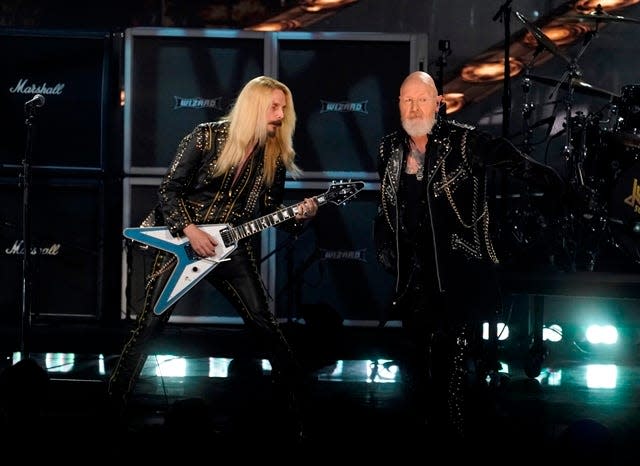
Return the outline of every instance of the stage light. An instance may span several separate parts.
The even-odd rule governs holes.
[[[590,364],[586,366],[586,384],[588,388],[595,388],[612,389],[617,386],[617,366],[614,364]]]
[[[62,373],[69,372],[73,369],[75,360],[75,354],[71,353],[46,353],[45,358],[45,364],[47,372],[58,372]]]
[[[302,27],[302,23],[298,20],[294,19],[287,19],[289,20],[270,21],[264,22],[249,28],[251,30],[265,32],[274,32],[290,30],[299,29]]]
[[[509,338],[509,326],[504,323],[496,323],[496,334],[499,341],[503,341]],[[483,331],[482,333],[484,341],[489,339],[489,325],[486,321],[483,325]]]
[[[612,325],[590,325],[586,331],[586,338],[589,343],[594,344],[599,344],[612,345],[617,343],[619,334],[617,328]]]
[[[367,374],[367,383],[395,383],[399,375],[399,368],[397,364],[394,360],[382,359],[368,361]]]
[[[586,24],[576,23],[571,24],[551,24],[540,29],[552,42],[555,46],[559,47],[572,44],[580,37],[590,31],[590,29]],[[523,39],[523,43],[529,47],[535,49],[540,43],[532,33],[527,32]]]
[[[563,336],[563,330],[561,326],[557,324],[551,324],[553,325],[543,327],[542,337],[544,341],[554,342],[558,342],[562,340]]]
[[[307,0],[302,2],[301,1],[301,6],[305,11],[314,13],[326,10],[334,9],[343,7],[349,4],[357,2],[357,0]]]
[[[100,354],[98,358],[98,373],[101,375],[106,375],[105,359],[103,354]]]
[[[505,63],[504,58],[497,58],[478,61],[465,65],[462,69],[460,75],[463,81],[470,83],[483,83],[500,81],[504,79],[504,75]],[[520,61],[513,57],[509,58],[509,71],[510,77],[516,76],[523,70],[524,66]]]
[[[540,384],[551,386],[562,386],[562,369],[542,368],[540,374],[536,378]]]
[[[456,112],[463,108],[466,102],[463,93],[456,93],[452,92],[450,93],[445,93],[443,96],[446,107],[446,114],[448,115]]]
[[[640,0],[578,0],[574,6],[575,10],[582,12],[594,10],[599,7],[606,11],[609,10],[613,10],[623,8],[640,2]]]
[[[187,370],[187,362],[185,358],[171,355],[150,355],[145,363],[145,367],[143,367],[143,372],[148,373],[152,373],[159,377],[185,377]]]
[[[223,358],[209,357],[209,366],[208,377],[213,378],[228,378],[229,367],[231,360],[230,358]]]

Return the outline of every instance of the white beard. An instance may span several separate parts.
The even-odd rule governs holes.
[[[413,137],[422,136],[430,134],[436,122],[436,118],[435,116],[431,118],[415,119],[408,119],[402,120],[402,126],[409,135]]]

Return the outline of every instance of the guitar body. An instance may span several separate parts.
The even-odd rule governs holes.
[[[177,263],[154,308],[155,315],[161,315],[222,261],[226,259],[237,246],[238,241],[260,232],[265,229],[283,222],[293,219],[302,207],[302,202],[268,214],[235,227],[227,224],[206,224],[197,226],[213,237],[217,244],[215,256],[207,258],[200,257],[193,251],[187,237],[174,237],[169,231],[167,227],[149,227],[127,228],[123,231],[123,235],[127,238],[170,253],[176,257]],[[330,202],[339,205],[354,197],[364,186],[363,181],[351,182],[337,182],[333,181],[326,192],[314,198],[319,206]]]
[[[217,243],[215,256],[210,258],[203,258],[196,255],[192,250],[187,237],[174,237],[166,227],[150,227],[128,228],[123,231],[123,235],[127,238],[173,254],[177,260],[176,266],[154,307],[154,313],[160,315],[175,303],[217,265],[228,256],[237,247],[237,243],[226,245],[221,236],[221,231],[227,230],[231,227],[226,224],[207,224],[198,226],[214,238]]]

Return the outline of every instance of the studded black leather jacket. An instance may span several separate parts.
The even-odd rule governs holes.
[[[213,178],[212,172],[228,136],[228,122],[205,122],[198,126],[180,142],[175,157],[159,188],[160,203],[156,208],[144,221],[141,226],[166,225],[174,236],[181,235],[184,227],[191,223],[200,224],[208,223],[238,225],[274,211],[282,207],[286,172],[284,164],[279,162],[273,184],[269,187],[265,183],[263,174],[264,158],[261,154],[256,154],[248,159],[234,183],[238,168],[234,168],[224,176]],[[295,234],[302,226],[296,222],[286,222],[278,226]]]
[[[490,175],[492,169],[502,169],[504,173],[522,177],[528,176],[530,167],[534,165],[535,171],[544,172],[544,167],[519,151],[504,138],[495,138],[468,125],[446,120],[439,122],[429,139],[426,151],[424,172],[418,174],[419,184],[416,206],[408,203],[407,194],[412,175],[405,175],[406,156],[410,151],[409,136],[401,129],[384,137],[379,145],[378,166],[381,185],[378,209],[374,225],[375,241],[378,261],[385,269],[396,276],[396,296],[415,291],[421,285],[411,281],[413,268],[422,267],[421,277],[428,276],[430,292],[454,295],[468,294],[471,289],[482,290],[481,280],[500,262],[492,240],[494,230],[490,210]],[[408,219],[407,212],[416,217]]]

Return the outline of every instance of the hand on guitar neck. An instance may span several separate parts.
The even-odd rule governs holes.
[[[297,210],[295,216],[296,220],[300,221],[305,220],[312,218],[316,215],[318,209],[318,205],[317,201],[313,198],[305,198],[302,202],[297,205]]]

